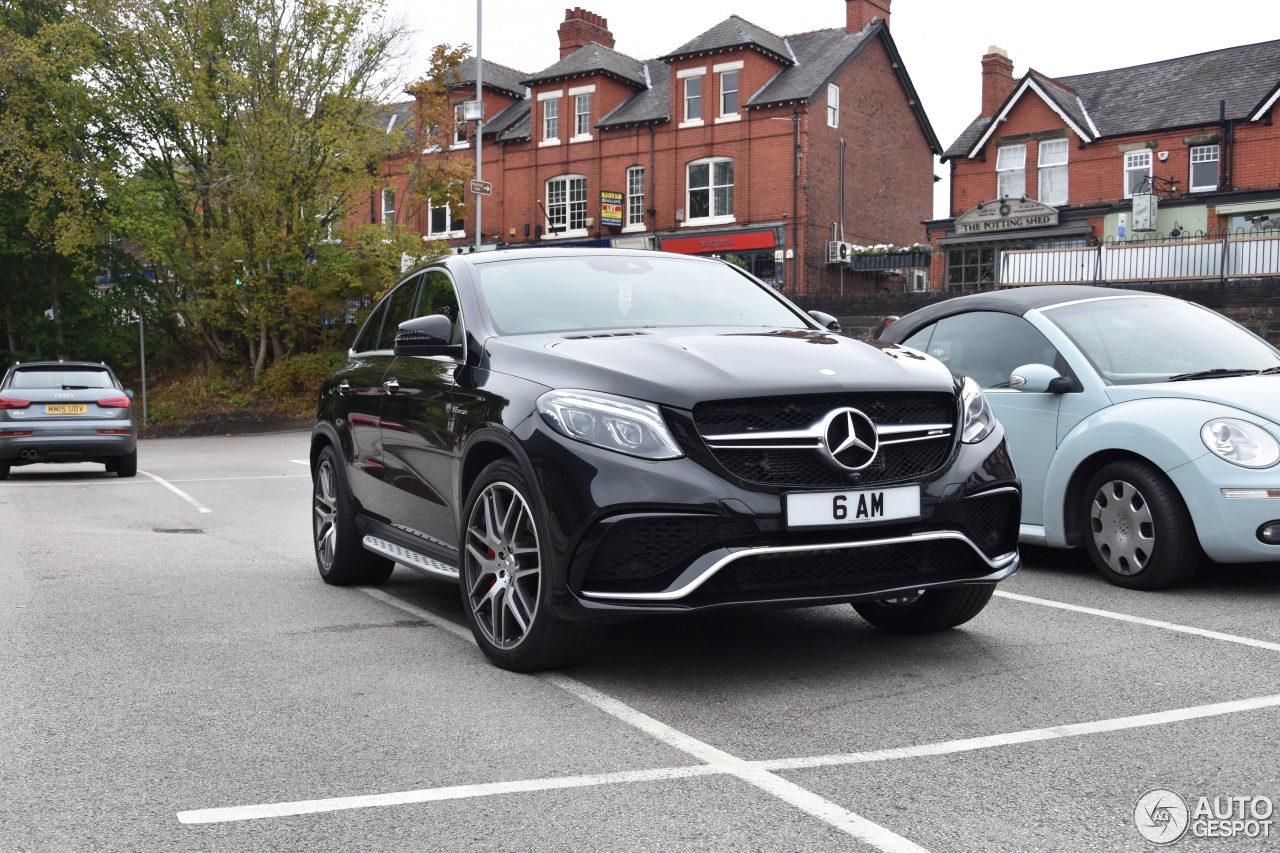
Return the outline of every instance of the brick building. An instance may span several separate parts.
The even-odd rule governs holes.
[[[1015,80],[1011,58],[995,46],[981,59],[982,112],[942,155],[951,172],[950,218],[926,223],[935,246],[933,286],[966,289],[1056,280],[1138,280],[1154,278],[1197,278],[1195,247],[1169,244],[1169,238],[1252,239],[1268,244],[1280,235],[1280,128],[1275,122],[1280,96],[1280,41],[1269,41],[1137,66],[1057,78],[1032,70]],[[1156,249],[1159,242],[1163,255],[1149,254],[1126,279],[1105,275],[1104,263],[1071,249],[1091,246]],[[1045,268],[1055,257],[1076,264],[1076,272]],[[1028,250],[1051,250],[1030,258]]]
[[[845,0],[845,27],[780,37],[734,15],[655,60],[640,61],[617,52],[606,19],[580,8],[568,10],[558,32],[560,60],[536,73],[520,72],[485,59],[481,70],[485,121],[481,133],[482,173],[494,193],[481,202],[482,245],[614,245],[726,257],[790,293],[874,289],[885,273],[857,273],[847,264],[827,262],[830,242],[909,245],[924,238],[921,223],[932,211],[933,157],[942,151],[888,29],[891,0]],[[369,223],[389,219],[429,239],[446,239],[459,251],[475,245],[474,212],[425,203],[396,212],[396,199],[404,200],[408,158],[382,164],[384,187],[356,217]],[[450,97],[460,105],[475,98],[475,58],[460,66]],[[448,148],[428,156],[474,157],[474,123],[460,125]],[[412,121],[413,102],[391,106],[387,121]]]

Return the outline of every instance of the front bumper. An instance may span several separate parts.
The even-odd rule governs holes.
[[[582,620],[749,605],[799,606],[882,598],[902,591],[1000,581],[1020,568],[1017,544],[1020,493],[1000,430],[979,445],[961,445],[942,470],[921,484],[921,518],[906,521],[876,522],[830,529],[787,530],[781,490],[744,489],[689,458],[650,463],[564,439],[531,417],[517,432],[530,458],[548,513],[550,528],[544,561],[554,609],[561,618]]]
[[[1280,522],[1280,497],[1225,497],[1222,490],[1280,493],[1280,467],[1260,470],[1249,470],[1227,463],[1211,454],[1206,454],[1192,462],[1168,472],[1187,506],[1202,548],[1210,559],[1222,563],[1280,562],[1280,545],[1263,543],[1258,536],[1259,529],[1266,524]]]

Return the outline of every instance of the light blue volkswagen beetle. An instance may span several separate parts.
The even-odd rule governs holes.
[[[1275,562],[1280,570],[1280,350],[1222,315],[1180,299],[1133,291],[1084,286],[1036,286],[954,298],[908,315],[887,327],[879,337],[931,354],[978,383],[1007,433],[1008,445],[1023,487],[1020,541],[1054,547],[1084,547],[1103,576],[1116,585],[1139,589],[1161,589],[1188,580],[1203,554],[1218,562]]]

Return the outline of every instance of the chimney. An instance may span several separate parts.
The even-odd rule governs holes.
[[[1013,65],[1005,50],[995,46],[990,46],[987,54],[982,57],[982,102],[981,117],[987,118],[994,117],[996,112],[1013,91],[1014,83],[1012,71]]]
[[[560,58],[563,59],[575,51],[591,42],[596,42],[611,50],[615,44],[613,34],[607,29],[607,19],[578,7],[571,9],[566,9],[565,19],[558,29],[560,44]]]
[[[875,19],[883,20],[887,27],[889,24],[891,0],[846,0],[846,32],[851,34],[860,32]]]

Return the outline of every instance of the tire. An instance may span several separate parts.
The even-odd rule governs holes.
[[[116,463],[115,470],[117,476],[123,478],[136,476],[137,470],[137,451],[135,450],[119,457]]]
[[[8,478],[11,468],[9,461],[0,461],[0,481],[6,480]]]
[[[1107,464],[1091,478],[1085,490],[1081,515],[1081,537],[1096,568],[1112,584],[1132,589],[1153,590],[1168,588],[1185,582],[1192,576],[1200,559],[1201,551],[1191,519],[1176,489],[1163,474],[1146,464],[1134,461],[1120,461]]]
[[[313,474],[313,541],[319,573],[326,583],[334,585],[380,585],[390,577],[394,568],[394,561],[363,549],[355,521],[355,507],[341,462],[332,446],[325,446],[319,454]]]
[[[987,583],[940,589],[923,590],[913,596],[853,603],[853,607],[861,617],[877,628],[894,633],[909,634],[929,633],[953,628],[974,618],[989,602],[995,590],[995,584]]]
[[[559,618],[551,611],[547,560],[541,532],[547,529],[546,515],[536,493],[520,469],[510,460],[498,460],[485,467],[472,487],[464,505],[463,551],[459,583],[465,617],[481,650],[492,663],[506,670],[525,672],[566,667],[584,659],[603,629],[585,627]]]

